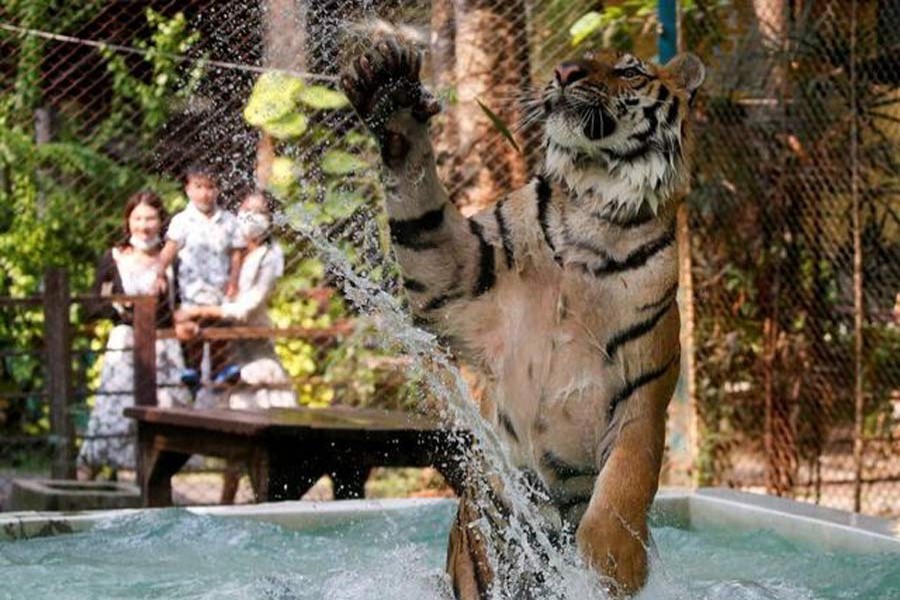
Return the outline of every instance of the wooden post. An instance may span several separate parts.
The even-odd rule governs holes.
[[[43,300],[44,316],[44,335],[46,359],[46,388],[50,406],[51,437],[54,451],[50,475],[56,479],[74,479],[75,475],[73,426],[69,409],[69,404],[71,400],[72,356],[70,313],[70,294],[67,270],[60,268],[49,268],[45,271]]]
[[[134,384],[135,406],[155,406],[157,402],[156,357],[156,298],[151,296],[135,297],[134,304]]]

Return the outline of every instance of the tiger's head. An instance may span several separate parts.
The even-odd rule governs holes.
[[[557,176],[579,192],[592,187],[609,198],[615,194],[620,208],[638,210],[648,194],[670,195],[676,185],[685,179],[687,168],[685,162],[688,109],[690,102],[705,76],[705,67],[694,54],[680,54],[663,67],[647,63],[628,53],[604,50],[557,65],[553,78],[542,92],[548,172]]]

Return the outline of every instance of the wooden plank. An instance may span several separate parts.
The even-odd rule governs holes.
[[[256,436],[261,434],[265,429],[267,422],[255,413],[245,414],[245,411],[233,411],[233,415],[219,415],[230,411],[173,408],[163,409],[157,407],[135,406],[124,410],[125,417],[135,418],[140,424],[145,423],[156,425],[170,425],[179,427],[196,428],[211,431],[248,436]]]
[[[143,422],[159,423],[240,433],[246,435],[257,435],[265,432],[287,434],[305,433],[313,430],[376,432],[418,432],[443,430],[440,424],[435,421],[416,415],[395,411],[338,407],[316,409],[308,408],[274,408],[262,410],[200,409],[166,408],[138,406],[125,410],[125,415]]]
[[[51,477],[58,479],[71,479],[75,477],[74,431],[69,410],[69,405],[71,398],[72,362],[71,325],[69,317],[70,300],[68,274],[66,270],[61,268],[49,268],[44,274],[44,336],[46,356],[46,389],[50,402],[50,412],[51,432],[54,443],[54,454],[51,466]]]
[[[40,296],[31,297],[16,298],[10,297],[0,298],[0,308],[15,307],[36,307],[44,305],[44,298]]]
[[[247,326],[221,327],[208,327],[200,330],[197,339],[206,340],[266,339],[281,338],[302,339],[316,342],[329,341],[339,337],[348,335],[353,332],[353,324],[348,321],[338,323],[331,327],[317,328],[290,327],[286,328],[255,327]],[[174,329],[159,329],[158,334],[158,339],[170,339],[176,337]]]
[[[134,333],[134,390],[135,406],[155,406],[157,402],[156,353],[156,298],[151,296],[137,297],[133,300],[134,310],[134,321],[133,325]]]

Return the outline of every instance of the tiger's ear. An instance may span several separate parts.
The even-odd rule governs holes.
[[[695,55],[691,53],[680,53],[669,61],[665,66],[665,68],[673,78],[676,84],[683,89],[692,94],[698,89],[705,79],[706,70],[701,60]]]

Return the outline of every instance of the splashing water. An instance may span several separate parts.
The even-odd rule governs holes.
[[[477,488],[475,501],[484,514],[496,514],[497,508],[492,492],[495,487],[503,491],[503,532],[497,530],[497,522],[484,518],[480,524],[488,539],[504,538],[516,549],[513,553],[488,545],[488,553],[496,574],[495,597],[500,600],[521,594],[520,584],[539,572],[543,581],[540,598],[606,598],[602,583],[593,572],[585,568],[573,545],[554,546],[547,533],[553,528],[527,497],[540,493],[520,476],[495,431],[481,416],[461,372],[435,336],[414,326],[410,316],[399,300],[373,281],[359,273],[347,255],[337,247],[315,223],[315,216],[299,204],[274,219],[280,226],[297,232],[313,245],[318,256],[341,284],[344,297],[360,312],[374,321],[376,330],[382,334],[381,342],[387,347],[400,346],[412,362],[411,369],[442,407],[441,417],[449,428],[471,432],[477,446],[478,458],[464,457],[469,473],[475,472],[484,483]],[[489,472],[491,479],[499,481],[499,486],[487,485],[485,472]],[[498,561],[500,553],[506,560]],[[370,236],[368,243],[376,243]]]

